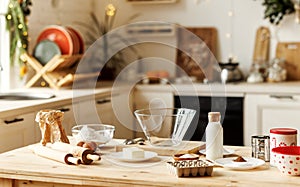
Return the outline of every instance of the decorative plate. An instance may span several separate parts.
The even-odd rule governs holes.
[[[59,47],[63,55],[67,54],[69,55],[73,54],[73,43],[72,38],[68,31],[63,27],[62,26],[52,25],[54,26],[49,26],[44,29],[40,34],[38,37],[37,42],[38,43],[43,40],[47,39],[56,43]]]
[[[215,160],[215,164],[216,163],[226,168],[234,170],[246,170],[253,169],[257,167],[261,166],[265,164],[265,162],[264,160],[248,157],[242,157],[248,162],[234,162],[234,160],[238,157],[230,157],[226,158],[223,158]]]
[[[48,62],[56,55],[61,55],[61,52],[59,47],[55,42],[48,40],[42,40],[36,45],[34,50],[33,55],[42,65],[44,65]]]
[[[76,35],[79,42],[79,54],[83,54],[84,52],[84,42],[83,38],[79,32],[75,29],[71,27],[67,26],[69,27],[66,27],[69,31],[74,32],[72,33]]]

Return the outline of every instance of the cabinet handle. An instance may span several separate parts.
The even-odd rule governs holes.
[[[280,95],[282,96],[278,95],[270,95],[271,98],[280,99],[287,99],[294,100],[293,96],[287,95]]]
[[[24,118],[16,118],[12,120],[4,120],[5,124],[8,124],[6,125],[10,124],[22,121],[24,121]]]
[[[68,108],[60,108],[62,109],[57,109],[60,110],[62,112],[67,112],[71,110]]]
[[[101,100],[97,100],[97,104],[102,104],[111,102],[111,99],[99,99]]]

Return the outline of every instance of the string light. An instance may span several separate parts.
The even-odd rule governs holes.
[[[12,17],[9,13],[7,16],[7,20],[11,20],[12,18]]]
[[[23,42],[19,41],[18,40],[17,45],[20,49],[22,47],[22,43]]]
[[[19,24],[18,27],[20,29],[24,28],[23,27],[23,24]]]
[[[108,4],[106,7],[106,15],[109,16],[114,16],[116,11],[116,9],[114,5],[112,4]]]
[[[234,49],[233,44],[234,46],[234,41],[232,35],[234,26],[233,25],[234,9],[233,0],[231,0],[230,3],[230,8],[227,13],[227,14],[229,18],[229,31],[230,32],[226,33],[226,38],[230,39],[229,40],[230,50],[228,56],[229,58],[233,58],[234,56]]]

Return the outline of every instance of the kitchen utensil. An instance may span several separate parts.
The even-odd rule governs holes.
[[[179,145],[181,143],[184,136],[196,112],[195,110],[183,108],[152,108],[146,109],[136,110],[134,113],[139,123],[151,145],[155,146],[159,146],[166,147]]]
[[[253,61],[254,63],[265,62],[269,60],[269,56],[270,40],[270,32],[269,28],[262,26],[258,28],[256,32],[255,43],[254,51],[253,56]]]
[[[74,31],[67,27],[65,27],[65,28],[71,37],[73,46],[73,50],[72,54],[79,54],[80,48],[79,38],[77,36]]]
[[[283,59],[274,58],[272,62],[270,67],[268,68],[268,72],[267,81],[270,82],[281,82],[286,80],[287,76],[287,71],[286,71],[284,63],[285,63]]]
[[[199,153],[199,150],[204,148],[205,147],[205,143],[204,142],[194,141],[182,141],[180,145],[176,146],[168,147],[157,146],[153,146],[149,141],[145,141],[144,145],[135,144],[129,145],[124,145],[122,141],[120,144],[116,145],[116,151],[122,151],[123,148],[128,147],[137,147],[142,149],[146,151],[153,151],[159,154],[160,155],[167,156],[171,156],[175,154],[178,154]]]
[[[253,135],[255,136],[251,136],[252,153],[252,157],[264,160],[265,161],[270,161],[270,137],[265,135]]]
[[[54,42],[46,39],[41,41],[36,45],[34,50],[33,55],[42,65],[44,65],[48,62],[56,55],[61,55],[61,52],[59,46]]]
[[[235,62],[230,58],[228,63],[219,63],[219,64],[221,68],[221,79],[222,83],[235,82],[244,80],[243,79],[243,74],[239,68],[238,67],[239,63]]]
[[[63,152],[67,153],[71,153],[74,156],[80,159],[83,164],[90,164],[94,161],[97,161],[101,159],[100,155],[96,153],[92,150],[86,148],[65,143],[61,142],[56,142],[49,144],[49,142],[46,146],[52,149]]]
[[[101,124],[86,124],[82,125],[77,125],[72,128],[72,135],[76,141],[76,143],[80,142],[81,141],[91,142],[91,141],[96,143],[98,145],[104,144],[108,142],[113,138],[115,127],[111,125]]]
[[[70,55],[73,54],[74,48],[72,38],[70,34],[67,30],[67,29],[61,26],[56,25],[52,25],[45,28],[44,29],[39,35],[37,39],[37,43],[38,43],[43,40],[47,39],[52,41],[56,43],[59,47],[61,51],[62,54],[66,54]]]
[[[145,144],[145,140],[142,138],[136,138],[132,139],[126,139],[124,142],[125,145],[131,145],[135,144],[144,145]]]
[[[82,35],[78,32],[80,31],[78,31],[72,27],[68,26],[66,28],[70,31],[74,33],[76,35],[79,42],[79,54],[83,54],[84,52],[84,41]]]
[[[226,168],[233,170],[247,170],[256,168],[265,164],[265,162],[264,160],[248,157],[242,157],[247,161],[245,162],[237,162],[233,161],[238,157],[229,157],[227,158],[222,158],[215,160],[215,164],[216,163]]]
[[[272,151],[274,154],[274,162],[277,167],[281,173],[288,175],[300,175],[300,161],[299,163],[300,157],[300,146],[287,146],[283,147],[277,147],[272,149]]]
[[[187,27],[183,28],[178,28],[178,44],[184,51],[178,49],[176,57],[176,64],[181,68],[177,68],[177,78],[185,75],[192,76],[197,78],[197,80],[201,81],[205,78],[212,81],[214,74],[213,76],[214,69],[211,64],[215,61],[215,56],[217,56],[217,29],[213,27]],[[204,42],[195,42],[195,37],[199,38]],[[200,64],[197,64],[192,58],[197,58]],[[186,54],[186,50],[190,52],[190,54]],[[205,76],[203,71],[203,70],[205,70]],[[184,71],[187,74],[183,74]],[[183,71],[179,70],[182,68]]]
[[[292,128],[273,128],[271,129],[270,130],[270,150],[276,147],[289,146],[296,146],[297,144],[297,130]],[[271,150],[270,164],[272,166],[276,166],[275,159],[275,155]]]
[[[75,157],[70,153],[63,152],[55,150],[45,146],[39,144],[37,145],[30,145],[29,148],[30,149],[37,155],[42,157],[50,159],[58,162],[65,163],[69,165],[78,165],[80,162],[79,158]]]
[[[260,71],[260,64],[253,64],[253,69],[250,73],[247,79],[247,82],[250,83],[256,83],[263,82],[264,80],[263,74]]]
[[[277,44],[276,51],[276,58],[285,60],[285,68],[287,72],[287,80],[300,80],[300,54],[300,42],[280,42]]]

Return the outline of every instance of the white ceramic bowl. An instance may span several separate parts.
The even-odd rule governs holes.
[[[287,146],[285,147],[277,147],[272,149],[272,151],[274,155],[274,163],[277,167],[281,173],[288,175],[300,175],[300,146]]]
[[[115,128],[114,126],[105,124],[85,124],[83,125],[78,125],[73,127],[72,130],[72,135],[77,143],[81,141],[89,142],[93,141],[93,142],[97,143],[97,145],[108,143],[111,139],[112,140],[114,134]]]

